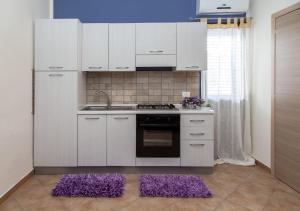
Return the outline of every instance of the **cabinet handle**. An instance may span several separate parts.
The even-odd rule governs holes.
[[[57,66],[49,66],[49,69],[63,69],[65,67]]]
[[[201,136],[206,134],[202,132],[203,133],[190,133],[190,135],[195,136]]]
[[[89,66],[88,69],[102,69],[102,66],[97,67],[91,66]]]
[[[205,120],[190,120],[190,122],[205,122]]]
[[[190,69],[196,69],[200,67],[198,66],[188,66],[185,68]]]
[[[87,117],[84,119],[89,120],[99,120],[101,118],[99,117]]]
[[[53,73],[48,75],[50,76],[48,77],[62,77],[64,75],[60,73]]]
[[[148,52],[153,53],[163,53],[165,51],[161,50],[151,50]]]
[[[130,118],[127,117],[114,117],[114,119],[119,120],[125,120]]]
[[[116,69],[129,69],[129,67],[116,67]]]
[[[194,143],[190,143],[191,146],[205,146],[205,144]]]

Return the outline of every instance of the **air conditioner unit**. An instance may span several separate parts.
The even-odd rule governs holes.
[[[210,15],[219,14],[217,15],[224,14],[236,14],[245,13],[248,11],[249,5],[249,1],[251,0],[197,0],[197,12],[196,10],[197,15]]]

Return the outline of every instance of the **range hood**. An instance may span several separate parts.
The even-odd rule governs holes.
[[[136,55],[136,71],[171,71],[175,69],[176,69],[176,55]]]

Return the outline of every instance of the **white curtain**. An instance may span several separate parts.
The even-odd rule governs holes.
[[[249,51],[250,47],[249,40],[250,33],[248,28],[230,28],[226,29],[209,29],[208,34],[208,70],[206,74],[207,83],[206,92],[208,100],[212,105],[215,111],[215,130],[217,163],[231,163],[241,165],[254,165],[254,160],[251,156],[252,152],[251,136],[250,131],[250,104],[249,100],[250,82]]]

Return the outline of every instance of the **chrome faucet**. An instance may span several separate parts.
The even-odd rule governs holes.
[[[105,96],[107,100],[107,108],[109,109],[111,106],[111,101],[109,96],[106,92],[99,90],[97,90],[95,94],[96,94],[96,96],[100,97],[101,94],[105,95]]]

